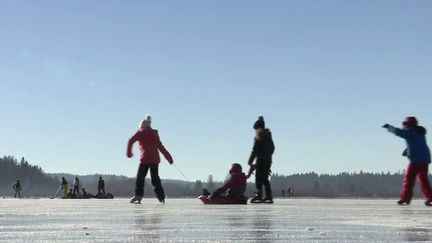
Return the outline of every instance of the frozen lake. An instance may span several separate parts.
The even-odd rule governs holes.
[[[21,199],[0,199],[0,242],[133,242],[166,241],[177,242],[230,241],[271,242],[275,241],[310,242],[324,241],[331,242],[378,242],[432,241],[432,209],[423,205],[423,201],[417,200],[413,201],[411,206],[397,206],[394,200],[296,199],[285,199],[275,200],[275,204],[221,205],[204,205],[197,199],[167,199],[167,204],[159,204],[156,199],[145,199],[141,205],[128,204],[128,199],[101,200]]]

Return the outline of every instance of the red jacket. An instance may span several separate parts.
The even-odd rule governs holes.
[[[132,158],[132,145],[138,140],[141,153],[141,158],[140,160],[142,164],[156,164],[160,163],[159,150],[169,162],[171,164],[174,162],[170,154],[165,148],[159,138],[158,131],[151,128],[144,128],[136,132],[129,140],[127,146],[127,156]]]

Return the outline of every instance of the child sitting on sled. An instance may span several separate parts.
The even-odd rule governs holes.
[[[240,164],[236,163],[235,163],[230,166],[230,167],[229,171],[230,177],[228,181],[221,187],[219,188],[211,194],[205,189],[203,194],[205,195],[211,195],[208,197],[212,200],[219,197],[244,197],[244,195],[246,188],[246,175],[242,172],[242,168]]]

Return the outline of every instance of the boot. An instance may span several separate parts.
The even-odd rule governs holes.
[[[432,200],[427,200],[426,202],[425,200],[425,205],[428,206],[432,206]]]
[[[132,199],[131,197],[130,203],[141,204],[142,196],[139,196],[135,195]]]
[[[262,192],[258,191],[259,192],[256,192],[255,196],[251,199],[251,203],[261,203],[262,201]]]

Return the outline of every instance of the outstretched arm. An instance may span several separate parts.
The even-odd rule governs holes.
[[[406,130],[398,128],[388,124],[383,125],[382,127],[387,129],[388,131],[389,132],[395,134],[395,135],[400,137],[405,138],[408,136],[408,132]]]

